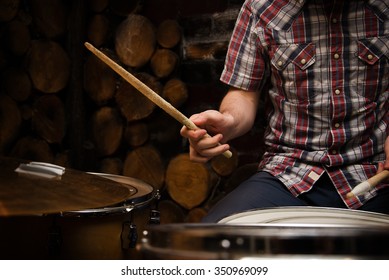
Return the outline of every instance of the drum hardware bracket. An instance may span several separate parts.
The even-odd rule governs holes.
[[[151,208],[150,213],[150,215],[149,224],[158,225],[160,224],[160,212],[158,208],[159,208],[159,200],[161,196],[158,190],[154,195],[156,196],[154,197],[156,200],[153,208]]]
[[[125,250],[131,249],[136,247],[138,236],[137,229],[136,225],[129,221],[127,222],[123,222],[122,227],[121,237],[121,241],[122,249]]]
[[[150,217],[149,224],[158,224],[156,225],[160,224],[160,211],[157,209],[152,209],[150,212]]]
[[[123,222],[122,226],[121,239],[121,245],[123,250],[126,250],[131,249],[136,247],[138,239],[137,227],[133,222],[133,215],[132,217],[133,212],[129,212],[130,216],[129,221]],[[150,213],[150,217],[149,224],[160,224],[160,211],[157,209],[151,209]]]
[[[130,203],[132,204],[124,204],[125,208],[123,212],[124,213],[128,213],[135,209],[136,208],[141,208],[150,204],[152,201],[157,200],[157,201],[159,200],[161,196],[159,191],[158,190],[155,192],[153,192],[151,198],[148,199],[142,202],[137,203],[133,202]]]

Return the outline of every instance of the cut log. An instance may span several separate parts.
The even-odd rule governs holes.
[[[158,49],[153,55],[151,59],[150,64],[152,70],[156,77],[161,78],[165,78],[172,74],[177,67],[177,66],[179,62],[179,58],[177,54],[173,51],[168,49]]]
[[[156,107],[156,105],[136,89],[128,83],[123,81],[119,86],[116,93],[115,98],[117,104],[122,114],[129,122],[143,119],[149,116],[153,112]],[[134,75],[145,84],[155,92],[160,95],[162,91],[162,85],[158,82],[156,78],[149,74],[145,73],[139,73]]]
[[[33,40],[27,58],[27,68],[34,86],[36,89],[46,93],[55,93],[65,88],[69,79],[70,73],[70,60],[67,53],[64,50],[58,43],[51,41],[47,41]]]
[[[70,161],[69,155],[69,151],[63,151],[55,154],[54,159],[54,164],[58,165],[63,167],[72,168]]]
[[[116,80],[115,73],[104,63],[100,59],[93,55],[89,55],[85,64],[84,69],[84,88],[90,98],[98,105],[103,105],[109,100],[114,97],[115,92],[116,88]]]
[[[26,101],[30,96],[32,92],[32,86],[30,78],[28,74],[24,69],[15,67],[10,67],[12,68],[8,68],[3,77],[3,83],[5,91],[11,98],[18,102]]]
[[[0,0],[0,22],[3,22],[12,20],[17,14],[19,10],[20,2],[20,0]]]
[[[141,10],[142,6],[141,4],[141,0],[127,0],[125,1],[121,0],[110,0],[109,5],[112,11],[116,14],[120,16],[128,16],[128,15],[137,13]]]
[[[94,45],[95,47],[99,47],[105,43],[108,38],[109,30],[109,22],[108,18],[104,15],[100,14],[95,14],[91,19],[88,24],[87,32],[87,36],[90,43]]]
[[[20,111],[15,101],[9,97],[5,95],[0,95],[0,153],[2,154],[6,153],[16,139],[19,134],[20,129],[22,120]]]
[[[226,157],[222,155],[212,158],[211,163],[211,165],[214,171],[221,176],[225,177],[231,174],[237,168],[238,164],[238,156],[236,151],[232,148],[231,149],[232,153],[232,157],[230,158],[226,158]]]
[[[64,34],[67,29],[67,25],[68,13],[67,7],[63,0],[29,0],[29,7],[30,7],[34,25],[38,33],[42,34],[44,38],[53,39],[57,38]]]
[[[13,20],[7,24],[7,41],[9,50],[14,54],[18,56],[25,54],[30,46],[31,42],[31,37],[30,32],[28,27],[25,23],[18,19]]]
[[[137,68],[143,66],[148,63],[156,47],[156,31],[154,26],[149,19],[140,15],[130,15],[117,27],[115,38],[115,49],[122,63],[129,66]]]
[[[123,121],[119,113],[116,108],[107,107],[103,107],[99,109],[92,115],[91,122],[92,133],[94,142],[99,155],[104,156],[112,155],[116,151],[120,145],[122,138],[124,128],[123,125]]]
[[[88,6],[92,11],[96,13],[100,13],[104,11],[108,6],[109,2],[109,0],[88,0]]]
[[[217,180],[217,176],[208,168],[206,164],[198,163],[191,161],[188,154],[180,154],[172,159],[167,167],[166,178],[166,188],[171,198],[178,204],[186,209],[190,210],[198,206],[206,200],[213,186]]]
[[[123,166],[123,161],[119,158],[114,157],[112,158],[105,158],[101,161],[100,166],[100,172],[104,174],[111,174],[120,175],[122,174]]]
[[[204,208],[200,207],[197,207],[190,210],[186,217],[185,222],[190,223],[200,223],[203,217],[207,215],[208,211]]]
[[[133,123],[128,123],[125,129],[125,131],[124,138],[127,144],[131,147],[137,147],[141,146],[146,143],[146,142],[149,138],[149,132],[148,127],[145,123],[141,122],[131,122]]]
[[[160,223],[163,224],[176,223],[180,223],[184,222],[185,218],[185,214],[183,209],[177,204],[174,202],[170,200],[163,200],[158,203],[158,208],[160,212]]]
[[[163,186],[165,178],[165,170],[164,165],[162,159],[158,150],[151,146],[143,146],[136,149],[128,153],[124,163],[123,174],[125,176],[137,178],[147,183],[156,189],[161,189]]]
[[[27,121],[32,119],[33,113],[32,104],[31,104],[23,103],[25,104],[21,104],[19,107],[22,119],[23,120]]]
[[[35,102],[33,106],[32,125],[33,129],[38,135],[44,139],[49,143],[61,143],[63,138],[65,134],[65,111],[63,102],[55,95],[45,95],[38,98]]]
[[[177,108],[181,106],[187,101],[188,97],[188,90],[186,84],[181,80],[177,78],[172,78],[165,83],[162,94],[163,98]]]
[[[181,28],[179,24],[176,20],[169,19],[164,21],[158,26],[157,31],[157,43],[164,48],[172,48],[176,46],[181,40],[182,34]]]
[[[54,155],[49,145],[45,140],[32,137],[33,136],[27,136],[18,140],[16,144],[13,148],[10,155],[13,157],[22,159],[52,163],[53,163],[54,159]]]

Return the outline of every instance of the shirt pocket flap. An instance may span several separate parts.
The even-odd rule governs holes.
[[[380,59],[384,56],[389,57],[389,48],[387,44],[389,37],[389,36],[385,36],[387,37],[378,37],[362,39],[358,41],[358,57],[366,63],[370,65],[374,64]]]
[[[307,43],[303,44],[298,44],[278,45],[272,46],[271,53],[270,53],[272,57],[271,62],[273,66],[279,70],[283,70],[289,63],[292,63],[298,67],[302,70],[304,70],[311,66],[315,61],[316,48],[314,43]]]

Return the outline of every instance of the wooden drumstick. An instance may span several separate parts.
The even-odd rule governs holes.
[[[363,182],[354,187],[353,190],[346,195],[347,198],[352,198],[363,194],[369,191],[384,180],[389,178],[389,170],[384,170]]]
[[[86,42],[85,44],[86,48],[94,54],[112,69],[124,79],[128,82],[144,95],[150,100],[179,122],[190,130],[199,129],[193,122],[179,111],[173,106],[161,97],[150,88],[126,70],[103,53],[97,49],[90,43]],[[228,150],[222,154],[229,159],[232,155],[231,151]],[[208,133],[204,137],[211,137]]]

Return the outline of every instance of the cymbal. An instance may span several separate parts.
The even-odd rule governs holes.
[[[131,190],[130,186],[99,176],[79,171],[66,168],[62,175],[49,177],[26,174],[14,171],[23,164],[29,163],[26,161],[4,157],[0,157],[0,216],[11,216],[32,215],[51,214],[79,210],[104,207],[117,204],[124,201],[137,191]]]

